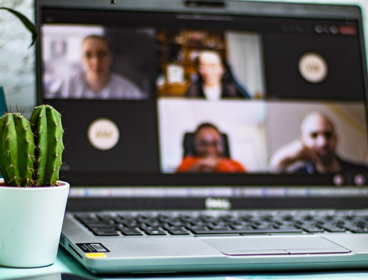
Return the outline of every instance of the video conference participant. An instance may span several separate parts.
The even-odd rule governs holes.
[[[243,173],[247,171],[240,163],[224,156],[224,146],[221,134],[217,127],[210,123],[201,123],[196,129],[194,135],[194,155],[185,157],[176,171],[179,173],[184,172],[197,172],[208,173],[212,172],[229,173],[236,173],[240,172]]]
[[[110,71],[113,60],[113,54],[109,42],[105,37],[98,35],[89,35],[83,39],[81,47],[82,51],[81,61],[83,66],[84,71],[66,79],[61,85],[60,89],[51,97],[56,98],[70,98],[103,99],[142,99],[146,97],[136,85],[128,79]]]
[[[326,174],[340,172],[367,172],[368,170],[366,166],[354,163],[344,160],[336,153],[336,149],[338,138],[336,134],[335,127],[331,120],[324,115],[318,112],[312,112],[305,116],[301,124],[300,131],[300,138],[280,148],[273,156],[271,160],[271,169],[276,172],[284,172],[288,171],[292,173],[301,174]],[[298,162],[303,162],[303,164],[295,169],[291,171],[287,168]]]
[[[195,61],[197,71],[198,79],[189,86],[185,94],[186,97],[195,97],[204,98],[210,100],[218,100],[222,98],[250,98],[249,93],[236,82],[229,69],[225,65],[219,53],[214,50],[202,50],[199,54]]]

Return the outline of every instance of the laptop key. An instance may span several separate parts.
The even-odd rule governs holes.
[[[141,225],[141,223],[139,223],[136,221],[128,221],[124,222],[121,224],[127,227],[134,228]]]
[[[104,221],[112,221],[113,219],[114,218],[110,215],[106,214],[102,215],[96,215],[99,220]]]
[[[324,232],[324,229],[314,226],[309,225],[305,226],[304,225],[299,227],[307,232],[312,233],[319,233]]]
[[[187,231],[183,229],[171,229],[167,231],[172,235],[187,235],[191,234]]]
[[[229,230],[229,228],[225,227],[209,227],[209,230],[212,230],[210,231],[215,230],[220,231],[224,231],[224,232]]]
[[[135,229],[120,229],[120,233],[121,231],[123,235],[128,236],[142,236],[143,234],[143,233]]]
[[[303,233],[303,230],[296,228],[292,226],[281,226],[273,230],[276,233]]]
[[[281,217],[281,219],[285,221],[293,221],[294,219],[294,217],[292,215],[288,214]]]
[[[325,225],[321,225],[322,228],[329,232],[346,232],[346,230],[342,228],[335,225],[329,225],[323,224]]]
[[[119,236],[118,232],[114,231],[113,231],[97,230],[95,231],[91,231],[97,236]]]
[[[250,225],[247,225],[241,224],[239,225],[231,225],[231,228],[234,230],[238,230],[236,229],[242,230],[246,229],[247,230],[251,230],[254,228]]]
[[[105,232],[112,231],[110,232],[115,232],[119,229],[115,226],[111,226],[107,227],[95,225],[94,226],[90,226],[86,225],[86,228],[93,232],[96,231]]]
[[[164,224],[158,221],[154,221],[156,222],[147,222],[143,224],[142,225],[142,226],[147,227],[158,227],[163,225]]]
[[[305,221],[313,221],[314,220],[314,216],[310,215],[312,214],[308,214],[304,216],[301,218]]]
[[[197,221],[190,222],[190,225],[193,226],[207,226],[209,223],[202,221],[198,220],[200,221],[197,220]]]
[[[182,221],[178,219],[170,219],[166,221],[166,223],[172,226],[179,226],[183,225],[183,221]]]
[[[193,232],[194,231],[208,231],[208,228],[203,226],[194,226],[190,225],[185,227],[187,228],[187,229]]]
[[[164,231],[160,230],[150,230],[146,229],[144,230],[147,235],[166,235],[166,233]]]
[[[99,219],[95,217],[85,216],[80,216],[76,215],[75,218],[79,220],[81,222],[85,224],[88,223],[97,223],[101,221]]]
[[[368,233],[368,229],[366,226],[365,228],[361,227],[354,226],[350,226],[348,227],[344,227],[348,230],[354,233]]]
[[[85,222],[83,223],[87,226],[93,227],[91,226],[102,226],[107,225],[105,226],[110,226],[116,224],[112,221],[96,221],[92,222],[88,221],[89,222]]]
[[[166,235],[166,232],[159,227],[149,227],[143,226],[139,228],[146,233],[148,235]]]
[[[113,224],[110,224],[102,223],[95,222],[91,223],[82,223],[85,227],[89,228],[98,227],[107,227],[109,228],[117,225]]]
[[[268,231],[273,231],[275,228],[268,226],[261,226],[263,225],[255,227],[256,230],[261,231],[270,232]]]

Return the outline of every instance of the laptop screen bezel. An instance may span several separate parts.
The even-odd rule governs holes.
[[[224,6],[200,6],[193,7],[182,1],[131,1],[117,2],[117,6],[111,6],[105,1],[77,1],[61,1],[37,0],[36,5],[36,21],[39,32],[42,21],[42,9],[50,8],[65,9],[119,9],[127,11],[144,12],[164,12],[171,13],[198,14],[198,9],[205,14],[216,15],[228,14],[233,15],[245,14],[249,16],[256,15],[272,17],[287,17],[308,18],[339,19],[358,21],[361,46],[361,54],[363,66],[364,90],[367,94],[366,58],[363,34],[362,18],[360,8],[356,6],[338,5],[304,4],[248,2],[242,1],[227,1]],[[337,197],[328,198],[324,197],[301,198],[291,197],[271,197],[243,198],[229,197],[233,208],[257,208],[266,206],[272,207],[317,207],[321,208],[328,207],[358,207],[366,205],[365,199],[342,195]],[[74,197],[70,202],[78,208],[82,205],[89,208],[99,205],[102,200],[102,207],[108,205],[113,208],[129,207],[130,203],[126,204],[126,200],[132,202],[132,207],[138,203],[143,208],[178,208],[205,208],[205,198],[150,198],[128,198],[124,197],[112,198],[82,198]],[[154,176],[142,181],[140,176],[126,174],[123,185],[127,188],[143,185],[154,188],[163,185],[169,187],[192,185],[194,178],[185,176],[173,178],[167,177],[163,180]],[[115,172],[108,172],[102,176],[91,176],[75,173],[69,175],[74,186],[104,186],[105,178],[109,178],[109,187],[122,187],[121,173]],[[249,187],[272,186],[283,186],[290,183],[288,178],[271,174],[258,174],[247,178],[245,185]],[[242,187],[244,183],[244,176],[233,175],[229,186],[229,176],[220,174],[213,181],[217,186]],[[42,92],[42,78],[40,78],[42,71],[41,54],[41,47],[39,43],[36,48],[37,70],[37,103],[44,103]],[[330,186],[331,178],[326,176],[314,177],[306,176],[305,178],[310,185],[320,184],[324,186]],[[199,186],[209,186],[208,181],[199,176],[195,183]],[[306,187],[300,185],[298,187]]]

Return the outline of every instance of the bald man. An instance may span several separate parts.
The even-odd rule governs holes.
[[[316,174],[314,173],[325,174],[347,171],[364,172],[368,171],[365,166],[356,164],[343,160],[336,154],[336,150],[338,138],[336,134],[335,127],[331,120],[324,115],[318,112],[313,112],[305,116],[301,124],[299,139],[292,142],[278,150],[273,156],[270,163],[271,169],[277,172],[284,172],[288,171],[293,173],[308,174]],[[292,170],[289,169],[295,164],[302,162],[302,165]]]

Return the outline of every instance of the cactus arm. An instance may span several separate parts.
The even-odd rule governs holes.
[[[62,164],[62,154],[64,149],[62,135],[63,137],[63,131],[61,119],[61,115],[56,110],[51,107],[47,107],[48,129],[48,138],[49,148],[47,169],[47,180],[49,180],[51,185],[55,185],[57,180],[59,177],[59,171]]]
[[[30,125],[29,121],[19,113],[15,113],[13,116],[16,131],[17,135],[18,155],[18,165],[20,180],[20,186],[31,186],[34,184],[33,179],[34,154],[35,150],[33,135]]]
[[[35,164],[37,186],[45,186],[54,185],[59,176],[59,172],[62,162],[62,153],[64,148],[62,139],[63,131],[61,120],[61,115],[52,107],[48,105],[42,105],[35,108],[31,117],[31,126],[34,134],[36,147],[36,157],[38,157]]]
[[[5,127],[3,136],[5,140],[3,144],[3,151],[5,163],[5,171],[7,174],[7,181],[4,182],[10,186],[17,186],[21,184],[20,176],[19,175],[19,171],[17,167],[18,165],[18,155],[17,142],[12,140],[17,139],[16,132],[13,115],[11,114],[7,114]]]
[[[11,182],[16,177],[20,174],[14,174],[15,170],[11,167],[12,159],[17,158],[17,151],[14,146],[14,142],[9,142],[10,136],[15,137],[15,130],[14,126],[13,118],[12,114],[8,113],[3,115],[0,119],[0,136],[1,140],[0,145],[0,172],[4,179],[7,185],[12,185]]]
[[[1,139],[0,150],[1,162],[0,167],[0,171],[7,185],[14,186],[31,186],[33,182],[32,181],[34,155],[34,150],[33,135],[31,131],[29,121],[20,114],[19,113],[13,114],[7,113],[0,118],[0,135]]]

